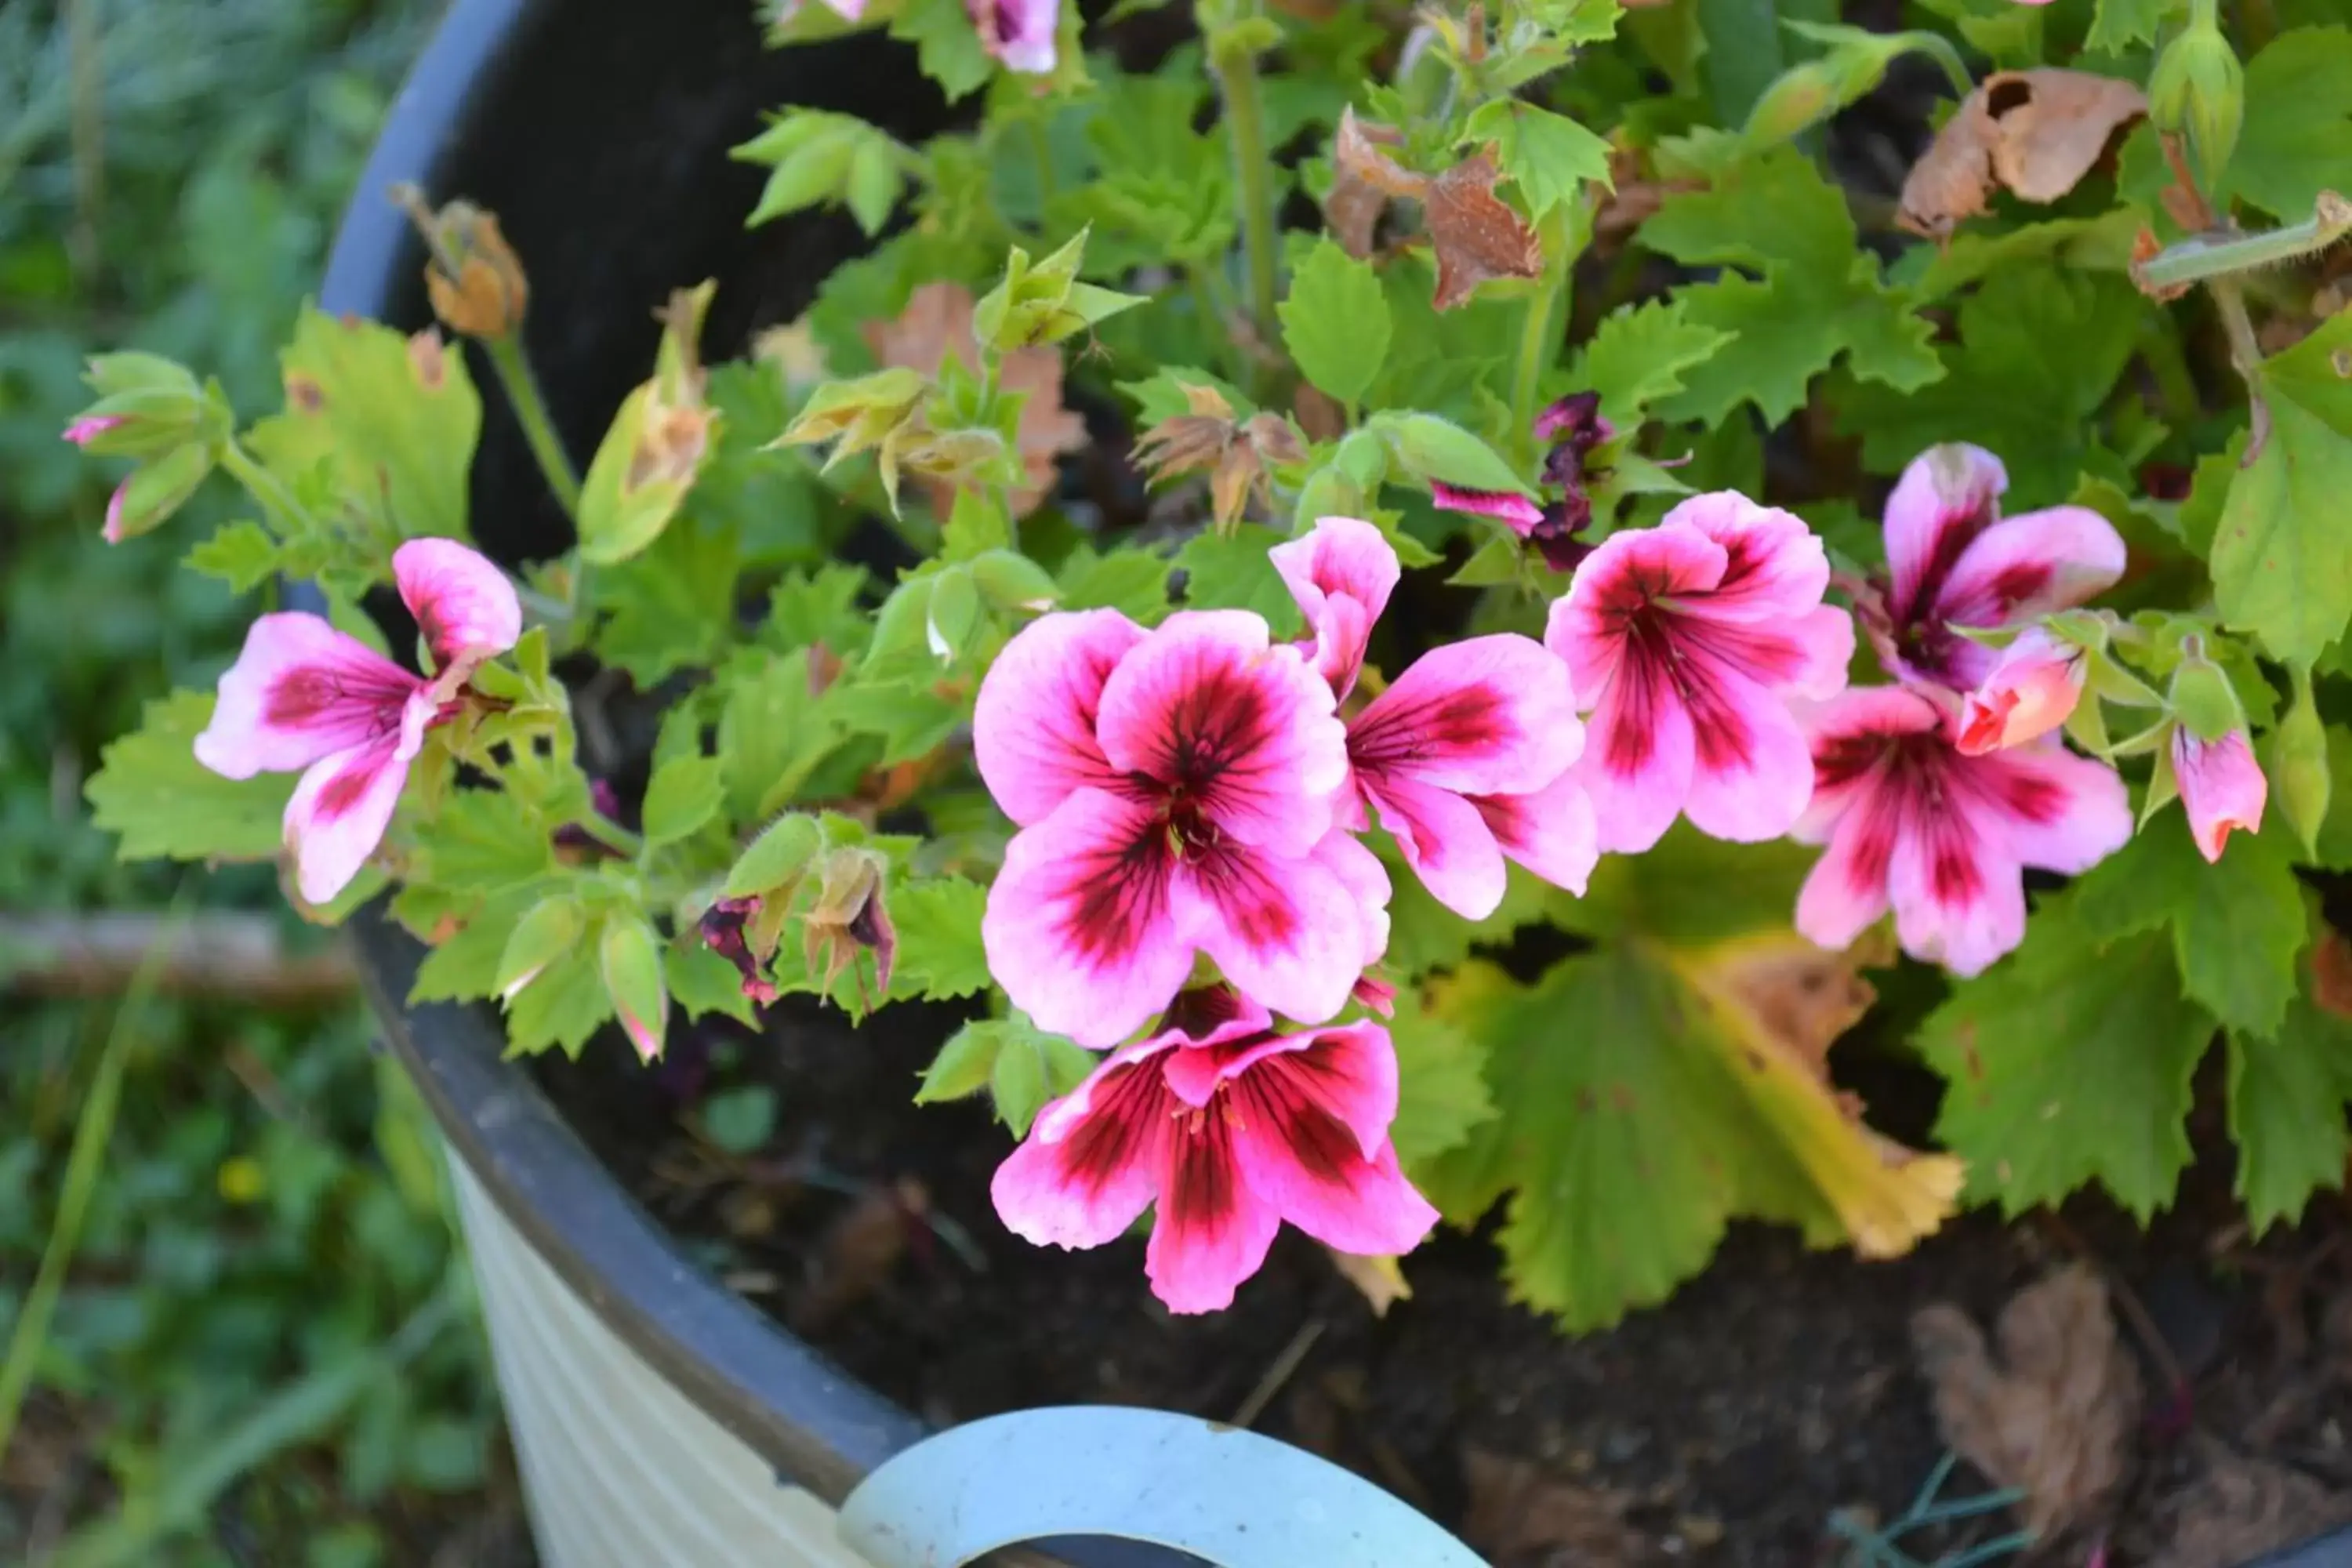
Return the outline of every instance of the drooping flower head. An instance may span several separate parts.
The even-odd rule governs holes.
[[[2080,605],[2119,580],[2126,564],[2126,546],[2111,524],[2086,507],[2061,506],[2003,520],[1998,503],[2008,484],[2005,468],[1992,454],[1974,446],[1953,444],[1932,447],[1906,467],[1887,503],[1884,522],[1889,574],[1857,604],[1885,668],[1906,682],[1931,681],[1960,693],[1973,692],[1991,672],[2000,654],[1958,634],[1954,627],[1989,628],[2015,625]]]
[[[967,8],[985,50],[1013,72],[1045,75],[1054,70],[1060,0],[966,0]]]
[[[2254,758],[2244,731],[2235,730],[2210,742],[2199,738],[2186,723],[2175,727],[2170,757],[2183,808],[2196,846],[2208,863],[2218,863],[2231,831],[2259,832],[2267,798],[2267,779]]]
[[[1236,986],[1289,1017],[1318,1023],[1339,1012],[1361,969],[1385,946],[1387,881],[1375,856],[1332,824],[1347,775],[1346,742],[1329,688],[1296,649],[1273,645],[1264,619],[1244,611],[1179,612],[1149,634],[1112,610],[1045,616],[1013,639],[992,665],[977,699],[973,730],[977,767],[998,804],[1020,827],[989,897],[982,933],[992,973],[1038,1026],[1099,1048],[1118,1043],[1167,1005],[1205,952]]]
[[[1431,485],[1433,502],[1443,509],[1496,518],[1536,548],[1553,571],[1571,573],[1593,549],[1573,537],[1592,521],[1592,501],[1586,487],[1606,471],[1591,467],[1592,449],[1616,437],[1614,426],[1599,413],[1600,395],[1586,391],[1563,397],[1542,410],[1532,423],[1533,435],[1548,446],[1541,470],[1542,486],[1558,492],[1556,499],[1540,503],[1512,492],[1467,489],[1437,482]]]
[[[1028,1138],[997,1170],[991,1194],[1005,1225],[1032,1243],[1085,1249],[1115,1240],[1156,1202],[1146,1269],[1155,1294],[1175,1312],[1206,1312],[1229,1306],[1237,1285],[1257,1270],[1284,1220],[1342,1252],[1393,1257],[1419,1244],[1439,1215],[1402,1176],[1388,1133],[1399,1102],[1396,1062],[1387,1030],[1370,1019],[1285,1035],[1273,1033],[1266,1011],[1224,987],[1185,992],[1157,1035],[1115,1052],[1075,1092],[1041,1110]]]
[[[1569,772],[1583,743],[1567,667],[1545,647],[1526,637],[1496,634],[1431,650],[1348,721],[1347,746],[1353,792],[1343,826],[1366,826],[1368,808],[1396,838],[1401,852],[1440,901],[1471,920],[1491,914],[1504,897],[1507,856],[1558,884],[1581,891],[1596,858],[1591,805]],[[1276,547],[1269,555],[1315,630],[1318,669],[1343,699],[1357,684],[1369,633],[1401,574],[1396,553],[1372,523],[1326,516],[1307,537]]]
[[[194,744],[198,762],[223,776],[241,780],[266,772],[304,772],[284,814],[285,833],[304,900],[327,903],[354,878],[383,837],[426,729],[448,715],[477,665],[513,647],[520,633],[520,610],[511,584],[493,564],[453,540],[420,539],[403,544],[393,557],[395,582],[437,664],[431,679],[412,674],[315,615],[295,612],[267,615],[255,621],[237,661],[221,677],[213,719]]]
[[[1822,946],[1843,949],[1893,908],[1900,945],[1911,955],[1972,976],[2019,944],[2025,930],[2024,867],[2077,874],[2106,857],[2130,838],[2133,824],[2124,785],[2110,767],[2068,752],[2053,738],[1972,756],[1957,748],[1950,712],[1918,692],[1892,686],[1852,689],[1822,704],[1800,707],[1816,773],[1812,800],[1790,836],[1829,847],[1805,882],[1797,909],[1797,929]]]
[[[1965,699],[1957,745],[1970,756],[2021,744],[2045,735],[2063,724],[2075,710],[2088,679],[2084,650],[2037,626],[2027,629],[2003,649],[1979,686]]]
[[[1601,542],[1577,570],[1568,595],[1552,605],[1544,642],[1567,663],[1578,701],[1590,710],[1587,744],[1575,771],[1591,795],[1601,849],[1633,853],[1652,847],[1679,813],[1713,837],[1746,843],[1783,835],[1803,810],[1813,785],[1811,763],[1802,735],[1786,706],[1790,697],[1825,698],[1843,689],[1853,646],[1853,623],[1843,611],[1822,603],[1830,574],[1822,546],[1798,517],[1724,490],[1685,500],[1654,529],[1622,531]]]

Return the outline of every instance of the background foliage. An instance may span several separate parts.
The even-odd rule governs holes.
[[[0,960],[0,1331],[17,1335],[0,1391],[25,1395],[11,1439],[0,1441],[0,1558],[80,1563],[358,1564],[425,1562],[487,1481],[496,1427],[488,1369],[463,1310],[468,1287],[437,1202],[436,1170],[354,998],[289,1010],[184,997],[41,999],[21,966],[37,963],[22,942]],[[18,0],[0,11],[0,908],[23,920],[77,922],[106,910],[163,912],[184,886],[188,919],[264,910],[297,955],[324,943],[289,914],[268,871],[122,864],[89,820],[80,788],[103,743],[136,725],[141,703],[176,684],[208,684],[235,651],[247,616],[233,594],[155,552],[106,547],[97,533],[110,477],[58,437],[81,402],[84,356],[130,342],[205,364],[244,403],[275,396],[278,357],[392,89],[438,7],[424,0]],[[94,1089],[110,1064],[122,1087],[65,1287],[44,1335],[24,1332],[26,1301],[69,1186],[68,1146],[108,1108]],[[394,1350],[415,1358],[391,1376],[383,1348],[415,1318]]]

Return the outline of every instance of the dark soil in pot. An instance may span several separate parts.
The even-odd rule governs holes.
[[[1906,1258],[1879,1264],[1806,1251],[1785,1228],[1737,1226],[1710,1269],[1667,1302],[1605,1332],[1570,1338],[1504,1299],[1496,1251],[1483,1237],[1444,1234],[1407,1262],[1413,1295],[1378,1318],[1317,1247],[1290,1231],[1225,1314],[1171,1317],[1147,1292],[1139,1237],[1077,1255],[1030,1247],[996,1221],[986,1189],[1011,1140],[979,1103],[916,1107],[909,1095],[949,1022],[939,1010],[898,1008],[855,1030],[837,1014],[786,1005],[761,1036],[722,1024],[675,1041],[656,1095],[617,1039],[539,1075],[593,1148],[730,1283],[856,1375],[937,1423],[1065,1401],[1139,1404],[1251,1424],[1358,1470],[1452,1525],[1500,1564],[1703,1563],[1777,1568],[1848,1561],[1839,1524],[1897,1520],[1946,1451],[1910,1340],[1916,1310],[1950,1301],[1984,1322],[2021,1286],[2077,1258],[2110,1277],[2147,1400],[2114,1451],[2132,1471],[2114,1518],[2112,1563],[2232,1565],[2352,1515],[2352,1259],[2340,1249],[2344,1209],[2326,1199],[2300,1229],[2247,1244],[2233,1200],[2217,1109],[2200,1109],[2194,1129],[2206,1153],[2149,1232],[2095,1200],[2010,1226],[1987,1213],[1963,1216]],[[694,1107],[727,1087],[769,1086],[780,1110],[772,1135],[751,1155],[725,1154],[697,1131]],[[1900,1538],[1919,1563],[2007,1532],[1998,1514]],[[2091,1542],[2080,1532],[2047,1562],[2084,1563]],[[1943,1495],[1981,1491],[1985,1483],[1963,1466]],[[2094,1464],[2091,1441],[2062,1462]]]

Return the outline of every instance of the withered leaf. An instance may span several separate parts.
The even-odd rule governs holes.
[[[1054,484],[1056,458],[1086,446],[1085,421],[1062,404],[1064,368],[1059,352],[1046,346],[1015,350],[1002,356],[998,385],[1007,392],[1024,394],[1016,434],[1025,480],[1007,497],[1015,518],[1034,512]],[[885,366],[908,368],[933,376],[950,355],[968,368],[977,368],[977,348],[973,327],[974,297],[961,284],[937,281],[914,289],[904,310],[894,321],[868,323],[864,330],[867,342]],[[940,481],[925,481],[923,488],[933,510],[942,516],[953,506],[953,487]]]
[[[2310,1476],[2262,1458],[2239,1456],[2214,1438],[2200,1433],[2198,1447],[2202,1470],[2195,1482],[2170,1500],[2163,1513],[2164,1552],[2150,1561],[2150,1568],[2237,1568],[2275,1551],[2307,1540],[2352,1520],[2352,1498],[2326,1487]]]
[[[1638,1500],[1619,1489],[1580,1485],[1559,1477],[1528,1460],[1465,1445],[1461,1456],[1469,1504],[1463,1534],[1502,1568],[1564,1561],[1629,1565],[1654,1560],[1645,1537],[1624,1516]]]
[[[1339,1274],[1363,1296],[1375,1317],[1384,1317],[1389,1308],[1400,1300],[1411,1300],[1412,1290],[1402,1273],[1397,1257],[1350,1254],[1328,1247],[1325,1249]]]
[[[2005,187],[2023,200],[2045,205],[2067,194],[2101,162],[2122,132],[2147,112],[2146,94],[2132,82],[2073,70],[2040,68],[1992,73],[1968,96],[1905,181],[1899,223],[1915,233],[1941,240],[1964,219],[1983,213],[1993,190]]]
[[[1490,149],[1484,149],[1436,176],[1423,197],[1424,218],[1436,255],[1439,274],[1433,306],[1441,311],[1465,302],[1481,283],[1496,277],[1532,279],[1541,274],[1544,260],[1539,238],[1517,214],[1492,193],[1499,175]]]
[[[2116,1334],[2105,1284],[2087,1265],[2071,1265],[2019,1291],[2002,1310],[1998,1325],[2000,1361],[1996,1363],[1976,1322],[1953,1304],[1935,1303],[1915,1314],[1911,1327],[1916,1355],[1933,1391],[1938,1425],[1950,1446],[1998,1486],[2020,1488],[2026,1495],[2015,1507],[2024,1526],[2039,1538],[2094,1518],[2125,1476],[2131,1436],[2141,1409],[2142,1389],[2133,1356]]]
[[[1346,252],[1360,260],[1373,255],[1379,220],[1391,196],[1419,197],[1427,182],[1424,177],[1403,169],[1381,150],[1402,140],[1393,127],[1358,121],[1351,109],[1344,109],[1333,147],[1334,181],[1325,204],[1326,224]]]

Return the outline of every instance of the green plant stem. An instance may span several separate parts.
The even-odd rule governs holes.
[[[315,521],[261,461],[253,457],[233,435],[225,439],[218,456],[219,466],[241,484],[267,513],[273,515],[285,528],[297,532],[313,532],[318,528]]]
[[[93,1077],[79,1111],[59,1192],[58,1205],[35,1279],[10,1332],[5,1361],[0,1363],[0,1454],[7,1451],[22,1403],[30,1387],[100,1175],[116,1119],[130,1048],[137,1035],[136,1022],[154,993],[159,976],[179,939],[191,884],[184,884],[161,931],[142,960],[111,1021]]]
[[[643,837],[616,824],[591,808],[574,818],[571,825],[625,858],[635,859],[643,854],[645,844]]]
[[[554,429],[535,377],[523,353],[517,332],[480,341],[493,365],[541,472],[566,512],[576,521],[581,504],[581,482]],[[584,577],[584,568],[575,574],[575,583]]]
[[[2134,277],[2144,289],[2165,289],[2203,280],[2212,280],[2294,260],[2319,251],[2352,233],[2352,203],[2331,192],[2323,192],[2315,205],[2314,216],[2305,222],[2249,235],[2200,235],[2187,238],[2133,268]]]
[[[1266,142],[1262,98],[1255,58],[1244,49],[1233,49],[1215,59],[1213,67],[1220,86],[1233,157],[1253,323],[1264,342],[1275,342],[1277,288],[1276,220],[1272,164]]]
[[[1555,321],[1569,296],[1571,267],[1564,257],[1550,257],[1533,295],[1528,299],[1523,318],[1512,387],[1512,441],[1524,458],[1532,460],[1534,447],[1532,429],[1543,374],[1556,356],[1559,339]]]

